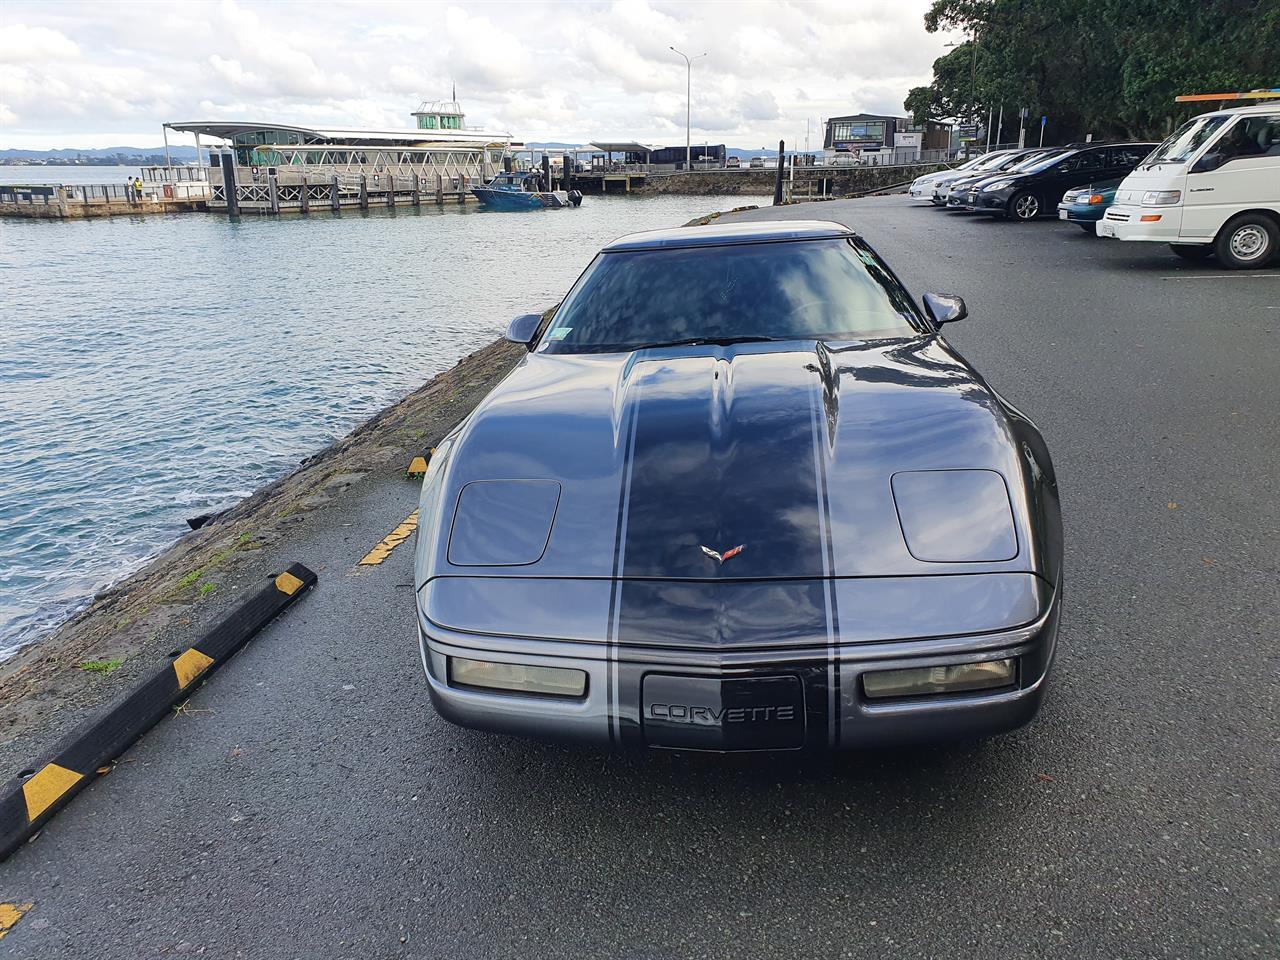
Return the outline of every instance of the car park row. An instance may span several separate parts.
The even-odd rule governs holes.
[[[1193,260],[1215,258],[1223,266],[1235,269],[1261,268],[1277,261],[1280,251],[1280,104],[1263,104],[1206,113],[1184,123],[1160,144],[1139,141],[1073,143],[1063,146],[997,150],[976,157],[955,168],[920,177],[909,186],[908,195],[952,212],[980,213],[1017,222],[1053,215],[1098,237],[1166,243],[1177,256]]]

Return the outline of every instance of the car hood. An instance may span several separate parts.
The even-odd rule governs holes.
[[[1143,194],[1148,191],[1180,190],[1185,188],[1187,167],[1185,163],[1164,162],[1148,167],[1140,167],[1129,173],[1120,183],[1117,189],[1115,199],[1116,204],[1140,205]]]
[[[967,186],[973,189],[980,189],[987,184],[1002,180],[1019,181],[1028,175],[1024,173],[1018,173],[1006,172],[997,174],[988,174],[979,178],[975,178]]]
[[[1023,460],[1010,428],[1011,410],[936,335],[872,343],[781,343],[665,348],[628,354],[532,354],[480,405],[458,433],[433,481],[440,496],[424,494],[422,525],[438,533],[419,537],[419,585],[436,576],[698,579],[707,580],[1034,571]],[[992,471],[1008,492],[1006,548],[982,562],[921,559],[908,548],[895,499],[895,474],[949,470]],[[932,497],[956,516],[929,519],[945,539],[949,531],[963,541],[975,510],[958,487]]]

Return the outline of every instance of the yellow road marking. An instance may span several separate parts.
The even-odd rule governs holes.
[[[25,913],[32,909],[33,903],[16,904],[8,903],[0,903],[0,940],[6,935],[22,917]]]
[[[82,774],[53,763],[48,763],[38,772],[22,784],[29,822],[33,822],[47,809],[82,778]]]
[[[282,592],[290,596],[303,586],[303,581],[286,571],[278,575],[275,580],[275,586]]]
[[[377,565],[382,563],[396,547],[406,540],[416,529],[418,522],[418,512],[416,508],[409,516],[359,561],[358,565],[364,566]]]
[[[178,680],[180,689],[184,689],[211,665],[215,663],[213,659],[194,648],[190,648],[173,662],[173,668]]]

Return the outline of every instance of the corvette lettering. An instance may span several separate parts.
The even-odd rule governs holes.
[[[795,705],[767,705],[748,707],[726,707],[716,708],[700,705],[654,703],[648,706],[651,718],[691,724],[720,725],[725,723],[793,721],[796,717]]]

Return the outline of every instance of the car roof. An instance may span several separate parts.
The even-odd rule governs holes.
[[[770,220],[765,221],[722,223],[639,232],[618,238],[604,247],[602,253],[704,246],[717,246],[759,242],[827,239],[856,236],[856,232],[841,223],[815,220]]]

